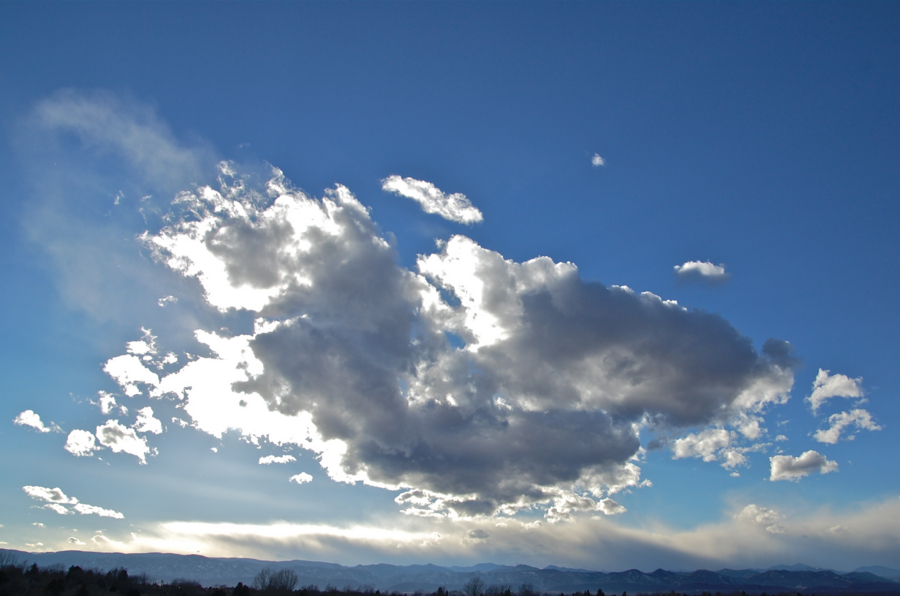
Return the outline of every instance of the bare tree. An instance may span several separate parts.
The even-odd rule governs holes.
[[[463,591],[466,596],[484,596],[485,588],[485,582],[479,577],[473,577],[464,585]]]
[[[293,590],[299,580],[298,576],[293,570],[287,569],[276,571],[269,568],[263,568],[254,578],[253,585],[257,590],[266,591],[288,592]]]

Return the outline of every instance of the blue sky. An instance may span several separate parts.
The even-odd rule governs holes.
[[[602,570],[758,566],[798,562],[841,569],[897,562],[900,483],[896,470],[898,286],[898,8],[885,3],[23,3],[0,3],[2,317],[0,431],[2,466],[0,542],[11,549],[157,551],[341,562],[558,564]]]

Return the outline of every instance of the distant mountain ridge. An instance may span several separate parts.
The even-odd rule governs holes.
[[[779,566],[767,569],[674,572],[661,569],[648,573],[635,569],[608,573],[551,566],[541,569],[527,565],[507,566],[488,563],[465,567],[447,567],[430,564],[402,566],[386,564],[347,566],[331,563],[295,560],[275,562],[244,558],[212,558],[199,555],[181,555],[158,553],[121,554],[72,551],[39,554],[0,548],[0,553],[14,554],[21,562],[35,563],[40,567],[55,565],[102,569],[125,568],[132,574],[145,573],[152,578],[169,582],[178,579],[195,580],[206,586],[224,585],[233,586],[239,582],[250,583],[261,569],[292,569],[301,578],[298,585],[357,589],[367,587],[386,592],[436,591],[439,586],[449,590],[459,590],[473,577],[480,577],[487,586],[508,586],[514,590],[529,583],[535,591],[551,593],[595,592],[599,589],[610,595],[626,591],[633,594],[671,592],[698,594],[704,591],[728,593],[745,591],[749,594],[785,592],[826,594],[831,593],[900,593],[900,583],[867,570],[881,569],[900,577],[900,571],[885,567],[861,568],[845,574],[801,565]]]

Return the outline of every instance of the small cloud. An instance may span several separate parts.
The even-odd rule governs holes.
[[[775,510],[759,506],[754,504],[749,504],[734,518],[764,527],[767,532],[775,534],[782,534],[786,532],[786,529],[778,523],[782,516]]]
[[[882,429],[872,419],[871,415],[866,409],[855,409],[849,412],[843,412],[829,416],[829,423],[832,425],[826,430],[819,430],[815,433],[814,437],[817,441],[829,444],[833,444],[837,443],[843,430],[848,426],[855,425],[857,429],[863,429],[875,431]],[[851,435],[848,439],[853,439],[855,435]]]
[[[123,406],[118,406],[115,396],[103,391],[98,391],[98,401],[96,403],[99,407],[102,414],[106,415],[118,408],[123,415],[127,415],[127,408]]]
[[[42,433],[57,432],[61,432],[61,429],[55,424],[51,423],[50,427],[44,425],[40,418],[40,416],[31,410],[24,410],[12,421],[17,425],[30,427]]]
[[[293,455],[285,454],[287,455],[277,456],[271,455],[260,458],[258,463],[262,465],[268,465],[274,463],[282,464],[296,461],[296,459]]]
[[[775,441],[778,442],[788,441],[788,437],[782,434],[781,434],[777,436],[776,435]]]
[[[84,545],[86,544],[78,539],[78,538],[74,537],[70,537],[66,540],[69,544],[78,545]]]
[[[409,198],[418,202],[426,213],[437,214],[448,220],[464,224],[477,223],[483,221],[483,215],[470,201],[463,193],[456,193],[447,195],[431,183],[411,178],[402,178],[396,174],[382,180],[382,189]]]
[[[597,167],[604,166],[605,162],[604,158],[599,155],[600,154],[595,153],[591,159],[591,163],[593,167]]]
[[[36,527],[40,527],[42,528],[46,526],[43,523],[39,522],[33,522],[32,525]]]
[[[34,499],[41,500],[51,503],[64,504],[74,504],[78,502],[77,499],[68,497],[61,489],[57,487],[52,489],[38,486],[23,486],[22,488],[25,493]]]
[[[218,451],[219,450],[215,447],[211,447],[210,449],[213,453],[217,453]]]
[[[606,515],[617,515],[626,512],[626,508],[610,498],[605,498],[598,503],[597,509]]]
[[[301,485],[307,483],[311,482],[313,480],[312,476],[306,473],[300,473],[289,478],[289,482],[294,482]]]
[[[838,470],[838,464],[815,451],[811,450],[804,452],[799,458],[785,455],[777,455],[770,458],[771,468],[770,481],[786,480],[795,481],[803,477],[816,472],[823,474]]]
[[[178,300],[175,296],[170,295],[162,298],[158,299],[158,305],[161,307],[165,307],[170,304],[175,304]]]
[[[692,433],[674,441],[673,450],[673,459],[679,459],[689,457],[701,458],[705,463],[717,460],[721,455],[725,455],[724,450],[729,447],[734,437],[732,433],[722,428],[710,428],[696,434]]]
[[[153,411],[151,407],[146,407],[139,410],[136,421],[132,428],[137,432],[147,432],[155,434],[161,434],[163,431],[161,421],[153,416]]]
[[[96,436],[100,444],[111,449],[115,453],[123,452],[133,455],[139,459],[141,464],[146,464],[146,456],[150,451],[146,439],[141,437],[138,437],[134,429],[128,428],[122,425],[116,420],[108,420],[104,425],[96,427]]]
[[[726,282],[730,279],[731,275],[725,271],[724,264],[716,265],[710,262],[690,261],[680,265],[676,265],[674,268],[675,273],[679,280],[689,282],[703,282],[712,285],[716,285]]]
[[[852,379],[845,375],[839,374],[831,375],[829,370],[819,369],[817,376],[813,384],[813,393],[805,399],[810,403],[813,413],[817,412],[818,408],[828,400],[833,397],[860,398],[864,396],[864,392],[861,387],[862,378]]]
[[[119,384],[125,394],[129,397],[133,397],[142,393],[137,384],[146,384],[155,387],[159,385],[159,377],[145,366],[138,356],[134,352],[115,357],[106,362],[103,370]],[[150,348],[145,342],[141,341],[128,343],[128,351]]]
[[[82,503],[78,503],[74,505],[74,509],[81,514],[94,514],[103,517],[108,517],[118,519],[122,519],[124,518],[123,514],[113,510]]]
[[[473,529],[468,532],[467,535],[468,538],[474,540],[486,540],[491,535],[483,529]]]

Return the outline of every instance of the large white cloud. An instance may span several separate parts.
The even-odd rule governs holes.
[[[458,223],[469,224],[480,222],[484,219],[482,214],[463,193],[445,194],[432,183],[411,178],[403,178],[397,175],[392,175],[382,181],[382,188],[386,190],[414,200],[420,204],[423,210],[427,213],[437,214],[444,218]]]
[[[809,450],[797,457],[786,455],[777,455],[770,458],[771,469],[770,474],[770,480],[774,481],[781,480],[789,480],[794,481],[813,473],[818,472],[822,474],[837,471],[838,467],[837,463],[828,459],[823,455],[813,450]]]
[[[829,399],[833,397],[860,398],[864,396],[864,392],[861,386],[862,378],[852,379],[845,375],[840,374],[830,375],[830,371],[819,369],[817,376],[813,384],[813,391],[806,399],[810,404],[811,409],[815,412]]]
[[[746,427],[769,404],[786,401],[793,379],[787,343],[769,340],[761,353],[720,316],[686,309],[651,294],[584,281],[572,263],[556,263],[545,256],[517,264],[463,236],[454,236],[436,253],[419,257],[417,272],[398,267],[393,249],[350,190],[339,186],[318,200],[294,189],[278,170],[260,187],[240,178],[230,164],[221,165],[222,187],[179,193],[165,227],[141,238],[158,260],[177,273],[198,279],[207,303],[224,313],[241,308],[256,317],[254,332],[242,335],[196,331],[196,338],[210,348],[210,355],[190,360],[177,371],[155,374],[155,339],[150,333],[104,367],[128,395],[176,396],[196,428],[217,436],[234,427],[254,442],[261,438],[311,449],[333,479],[408,490],[410,512],[469,517],[543,504],[551,518],[565,518],[575,511],[619,512],[619,506],[607,496],[627,486],[641,486],[640,468],[631,461],[640,448],[641,427],[672,433],[703,425]],[[149,446],[113,420],[100,442],[144,458]],[[720,455],[729,466],[744,462],[737,451]]]

